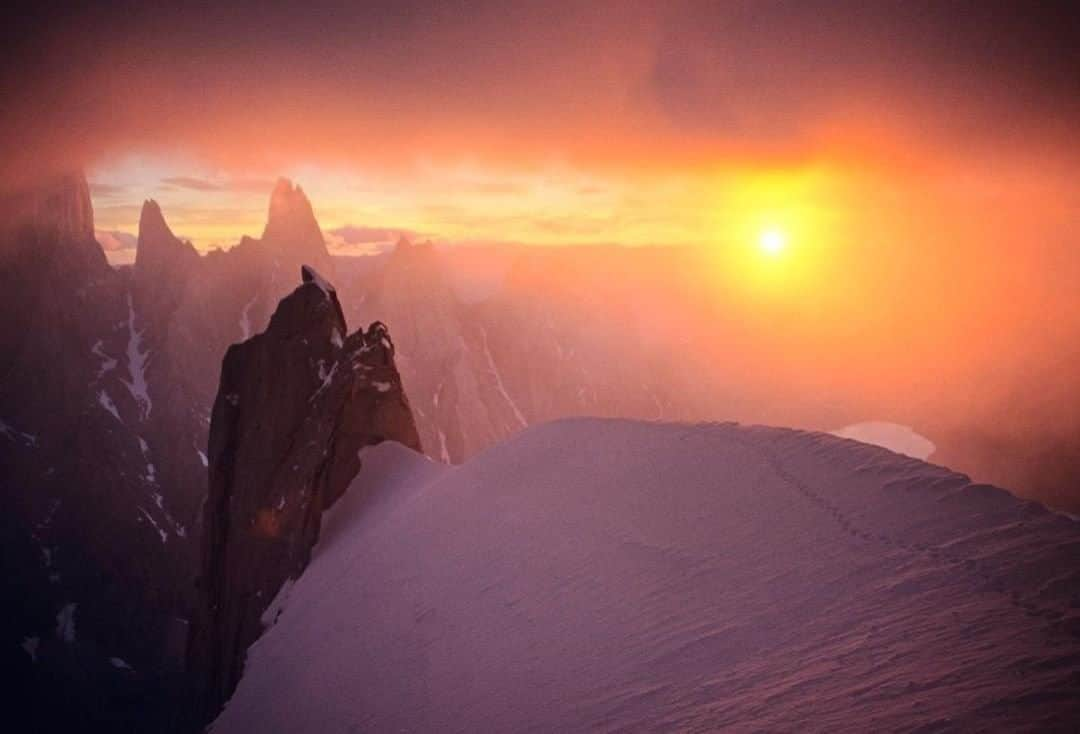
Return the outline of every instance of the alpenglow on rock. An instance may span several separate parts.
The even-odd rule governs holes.
[[[229,348],[223,363],[218,395],[214,405],[209,444],[209,493],[205,508],[200,587],[200,613],[190,653],[192,669],[200,678],[199,705],[205,716],[213,716],[234,689],[242,672],[246,650],[262,633],[264,612],[283,584],[303,572],[318,536],[323,510],[339,498],[361,470],[360,449],[391,439],[419,451],[420,441],[393,357],[393,347],[385,326],[377,322],[346,337],[346,325],[334,288],[311,267],[302,267],[303,284],[279,303],[266,331]]]

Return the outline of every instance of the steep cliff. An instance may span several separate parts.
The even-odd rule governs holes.
[[[303,283],[279,304],[266,331],[230,348],[225,357],[210,430],[209,457],[210,486],[203,521],[200,611],[190,656],[190,669],[198,679],[198,697],[207,717],[217,711],[235,687],[242,672],[246,650],[262,631],[264,612],[283,584],[302,573],[318,536],[322,512],[339,497],[361,469],[359,449],[390,439],[419,450],[419,436],[394,363],[392,341],[381,322],[347,336],[345,321],[334,288],[311,268],[302,268]]]

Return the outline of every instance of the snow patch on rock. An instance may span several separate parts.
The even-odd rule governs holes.
[[[450,464],[451,462],[448,450],[446,436],[442,428],[437,428],[440,448],[440,459],[443,463]]]
[[[117,420],[123,423],[115,404],[104,389],[99,391],[97,396],[99,404],[107,411],[113,415]]]
[[[109,372],[116,368],[118,361],[114,358],[108,356],[104,351],[103,341],[99,339],[95,343],[91,350],[94,355],[98,357],[101,361],[95,379],[99,379]]]
[[[338,366],[338,362],[334,363],[327,371],[324,363],[321,359],[318,366],[318,377],[322,382],[309,399],[309,402],[313,402],[317,397],[331,385]]]
[[[13,442],[21,442],[28,447],[36,447],[37,443],[37,436],[17,430],[5,421],[0,418],[0,434],[7,438]]]
[[[168,539],[168,534],[156,521],[148,511],[139,505],[138,509],[142,514],[142,516],[146,518],[158,533],[161,540],[162,544],[166,544]]]
[[[488,339],[486,330],[481,330],[485,356],[489,371],[493,376],[495,380],[497,389],[509,406],[517,420],[522,428],[527,427],[527,422],[522,413],[515,402],[509,394],[503,382],[502,377],[495,363],[488,344]]]
[[[55,633],[57,638],[67,643],[75,642],[76,636],[75,615],[77,607],[77,603],[72,602],[63,606],[56,616],[57,623]]]
[[[250,310],[256,302],[258,298],[258,292],[243,306],[239,321],[242,336],[242,340],[246,340],[250,338],[252,334],[252,328],[250,318]]]
[[[37,653],[40,642],[40,637],[25,637],[20,646],[29,656],[32,662],[37,662]]]
[[[152,407],[152,402],[148,390],[146,371],[149,361],[149,352],[143,350],[142,341],[142,332],[135,328],[136,314],[131,293],[128,297],[129,318],[127,323],[129,334],[127,349],[127,358],[130,380],[122,380],[139,406],[141,419],[145,420],[150,414]]]

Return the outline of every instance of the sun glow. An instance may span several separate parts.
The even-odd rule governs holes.
[[[781,230],[772,228],[764,230],[759,234],[759,246],[764,253],[771,256],[777,256],[783,252],[787,243],[787,238],[785,233]]]

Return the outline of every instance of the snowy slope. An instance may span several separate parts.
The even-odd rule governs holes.
[[[940,468],[842,438],[777,429],[576,419],[536,426],[454,468],[437,464],[390,443],[369,451],[356,484],[328,516],[313,562],[288,592],[275,625],[253,646],[239,689],[214,726],[214,732],[705,730],[1011,730],[1064,728],[1080,715],[1080,525]]]
[[[877,421],[870,421],[852,425],[830,432],[834,435],[879,446],[910,457],[927,460],[937,451],[934,443],[907,426],[889,422]]]

